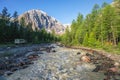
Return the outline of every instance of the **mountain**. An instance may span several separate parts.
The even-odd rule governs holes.
[[[37,10],[33,9],[34,10],[30,10],[24,13],[18,17],[19,21],[21,18],[24,18],[26,24],[32,23],[30,24],[32,24],[32,28],[34,31],[37,27],[38,30],[42,30],[40,29],[45,28],[47,32],[52,32],[53,29],[55,32],[55,33],[60,34],[64,33],[65,29],[65,27],[58,21],[53,17],[52,17],[48,15],[46,14],[48,13],[46,13],[41,10]]]
[[[68,28],[70,32],[71,30],[71,24],[63,24],[65,29]]]
[[[71,24],[63,24],[66,29],[67,27],[70,28]]]

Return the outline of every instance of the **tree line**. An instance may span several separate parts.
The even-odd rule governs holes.
[[[22,19],[18,20],[18,14],[16,10],[12,16],[11,16],[6,7],[5,6],[0,14],[0,44],[4,44],[13,43],[15,39],[24,39],[28,41],[26,42],[33,43],[48,42],[52,42],[57,40],[59,39],[55,36],[54,32],[53,34],[51,33],[47,33],[45,29],[44,28],[40,30],[37,29],[34,31],[33,32],[32,25],[31,23],[27,24],[25,22],[24,18],[20,18]]]
[[[120,45],[120,0],[114,0],[112,4],[103,3],[102,6],[100,6],[97,4],[95,4],[90,14],[89,14],[84,18],[82,14],[79,13],[79,14],[76,20],[73,20],[73,21],[70,28],[67,28],[64,35],[61,36],[62,42],[63,43],[67,45],[79,45],[93,47],[102,47],[106,45],[108,46],[112,45],[110,46],[115,46]]]

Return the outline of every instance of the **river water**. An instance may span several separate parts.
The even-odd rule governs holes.
[[[43,51],[41,52],[45,54],[39,54],[40,58],[39,56],[38,60],[34,61],[34,64],[30,65],[27,68],[15,71],[12,75],[8,76],[1,77],[1,79],[0,80],[104,80],[105,76],[104,76],[103,72],[94,72],[92,71],[96,68],[94,64],[90,63],[85,63],[87,62],[80,61],[80,57],[84,55],[85,53],[86,55],[86,52],[81,50],[73,49],[69,49],[64,47],[60,47],[55,44],[51,44],[50,46],[54,46],[54,48],[52,49],[56,51],[52,52],[49,53],[45,51]],[[80,52],[80,54],[76,54],[79,52]]]

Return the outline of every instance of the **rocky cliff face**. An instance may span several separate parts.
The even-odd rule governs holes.
[[[23,17],[25,19],[25,23],[27,24],[31,23],[32,25],[32,29],[35,30],[37,28],[39,30],[43,28],[44,28],[48,31],[46,32],[52,32],[53,29],[57,34],[62,34],[64,31],[65,30],[63,25],[54,18],[50,16],[49,16],[44,12],[40,10],[30,10],[28,11],[23,14],[19,16],[19,20],[20,19]]]

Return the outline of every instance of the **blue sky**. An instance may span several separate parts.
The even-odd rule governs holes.
[[[92,8],[93,8],[94,4],[98,4],[100,5],[104,2],[110,3],[114,0],[0,0],[0,13],[4,6],[7,7],[10,13],[13,14],[14,11],[17,11],[19,15],[20,14],[21,14],[28,10],[34,9],[38,9],[42,10],[48,14],[49,15],[54,17],[59,21],[64,24],[71,23],[73,19],[75,19],[77,17],[78,13],[82,13],[84,16],[91,12]]]

